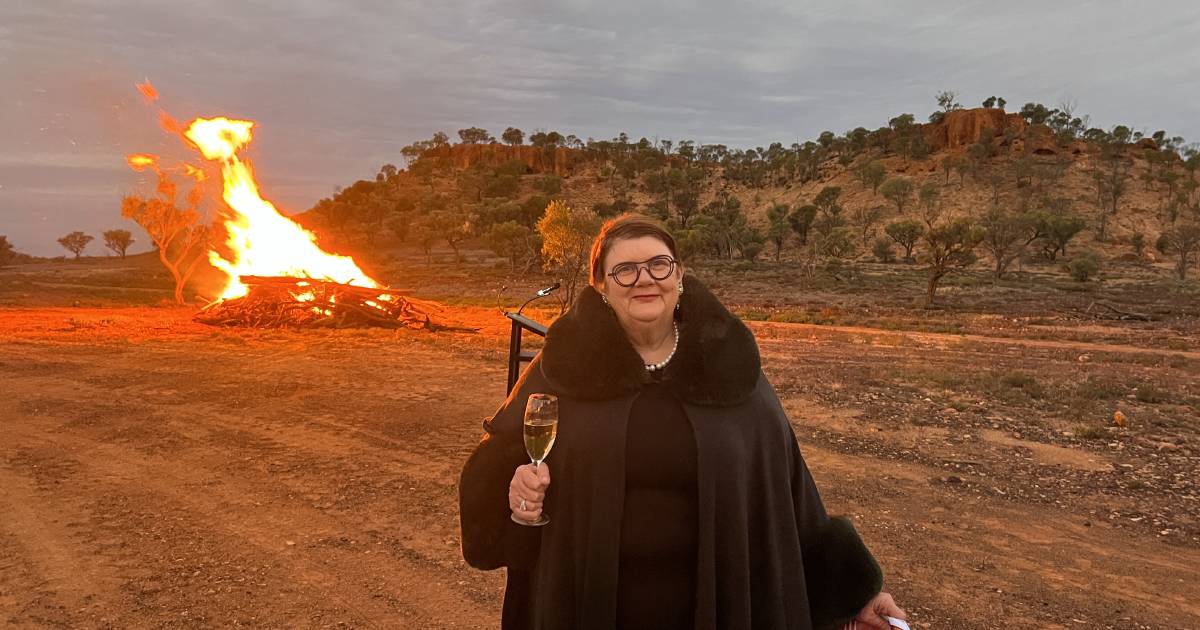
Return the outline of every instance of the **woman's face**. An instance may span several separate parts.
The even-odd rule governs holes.
[[[622,324],[627,327],[632,324],[651,324],[671,317],[678,300],[678,289],[683,273],[682,266],[676,261],[673,272],[660,281],[651,277],[647,267],[652,266],[651,260],[661,256],[671,257],[670,250],[664,242],[652,236],[645,236],[615,241],[604,259],[604,273],[599,290],[605,296]],[[637,279],[632,286],[621,286],[610,274],[620,266],[630,264],[638,265]]]

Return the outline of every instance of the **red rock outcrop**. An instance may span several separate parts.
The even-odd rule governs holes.
[[[1142,150],[1158,150],[1158,143],[1152,138],[1143,137],[1135,143],[1135,148]]]
[[[947,112],[942,120],[938,122],[925,124],[922,128],[926,141],[934,152],[952,148],[962,147],[978,142],[986,128],[992,128],[998,137],[1007,130],[1023,132],[1028,125],[1018,114],[1005,112],[994,108],[974,108]]]
[[[1020,152],[1029,155],[1056,155],[1061,151],[1053,132],[1049,127],[1043,124],[1035,124],[1028,127],[1024,135]],[[1014,151],[1019,150],[1014,145]]]

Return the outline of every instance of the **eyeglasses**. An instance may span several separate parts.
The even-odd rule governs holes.
[[[634,286],[640,279],[641,272],[644,267],[651,279],[658,281],[664,280],[672,275],[675,269],[676,261],[669,255],[660,255],[640,263],[628,262],[616,265],[608,275],[619,285],[625,287]]]

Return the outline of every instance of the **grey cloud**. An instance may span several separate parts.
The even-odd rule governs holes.
[[[54,0],[0,6],[0,186],[0,229],[24,251],[54,254],[60,232],[113,221],[117,196],[140,180],[123,166],[125,153],[143,150],[193,160],[181,143],[157,130],[156,107],[143,106],[132,85],[148,76],[162,92],[162,106],[180,118],[227,113],[259,121],[252,153],[266,195],[286,210],[300,210],[356,178],[369,177],[382,162],[399,162],[399,148],[433,133],[477,124],[498,133],[505,127],[555,129],[583,137],[610,138],[618,133],[752,147],[813,138],[822,131],[879,126],[898,113],[929,114],[936,90],[955,89],[968,106],[996,93],[1015,106],[1033,99],[1052,105],[1070,98],[1100,126],[1124,123],[1199,139],[1200,8],[1188,2],[1129,3],[962,2],[772,1],[731,2],[664,0],[630,3],[584,0],[417,2],[368,1],[174,2]]]

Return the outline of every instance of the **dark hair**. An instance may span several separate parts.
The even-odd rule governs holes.
[[[593,243],[590,256],[590,278],[593,285],[599,284],[604,275],[604,259],[617,241],[649,236],[662,241],[668,248],[673,258],[678,258],[675,239],[660,221],[640,214],[628,213],[610,220],[603,225]]]

